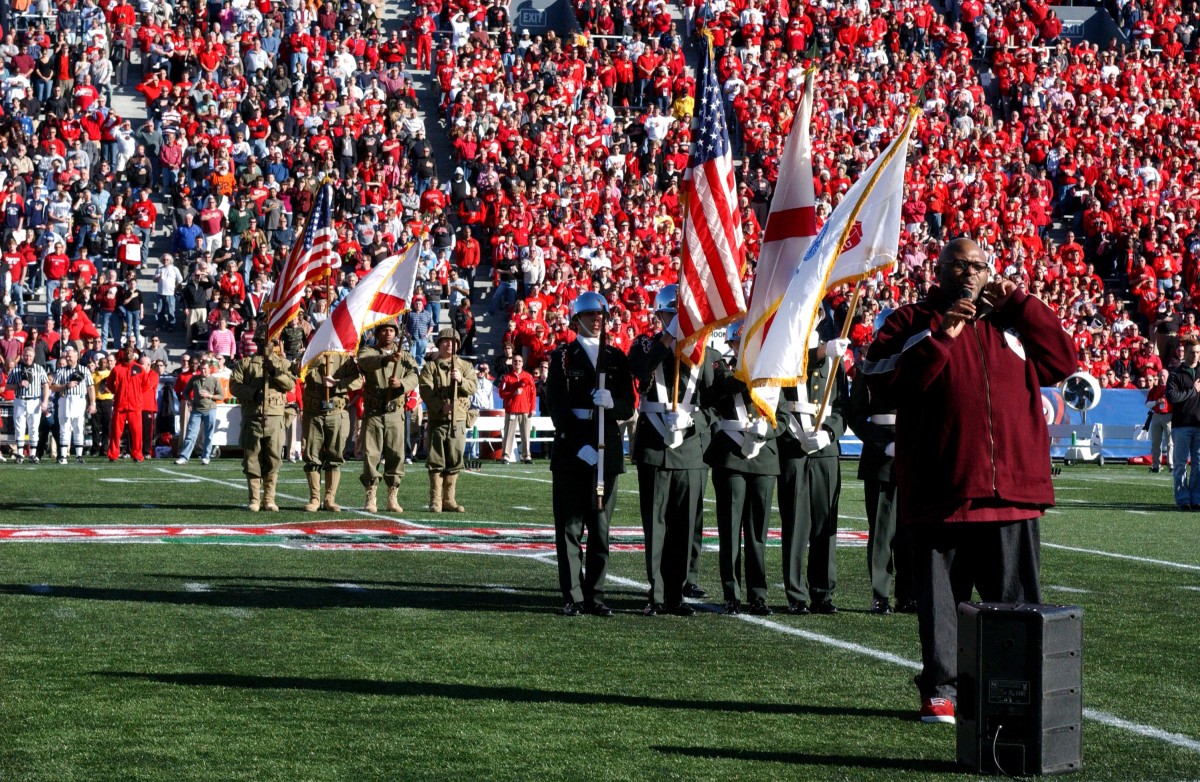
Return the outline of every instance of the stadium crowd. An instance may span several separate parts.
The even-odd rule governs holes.
[[[289,358],[373,264],[415,238],[423,243],[420,294],[432,322],[403,330],[417,349],[445,316],[472,354],[476,318],[490,318],[529,368],[540,368],[552,347],[572,338],[567,309],[580,290],[596,290],[613,305],[609,333],[620,348],[654,327],[650,307],[656,291],[676,280],[695,75],[685,63],[685,47],[703,33],[714,45],[739,167],[740,213],[753,266],[806,66],[818,69],[814,164],[818,224],[896,131],[914,98],[924,107],[911,157],[901,248],[895,275],[871,281],[852,333],[856,357],[869,341],[876,312],[918,299],[933,280],[933,265],[944,238],[968,234],[984,248],[994,268],[1050,302],[1076,340],[1080,362],[1108,387],[1147,387],[1179,360],[1178,338],[1195,333],[1200,194],[1191,162],[1197,142],[1196,5],[1130,1],[1110,9],[1131,40],[1102,47],[1061,37],[1062,24],[1041,0],[966,0],[942,11],[928,2],[771,4],[756,0],[685,0],[681,27],[664,1],[576,0],[577,33],[535,35],[511,27],[505,2],[420,2],[404,22],[386,29],[376,2],[157,2],[37,0],[3,18],[0,159],[5,336],[0,349],[10,371],[28,343],[45,365],[62,360],[61,344],[72,343],[95,375],[124,343],[148,350],[160,373],[174,370],[143,333],[184,329],[193,356],[228,361],[254,354],[253,334],[283,258],[300,235],[319,181],[333,180],[340,270],[307,294],[304,315],[283,336]],[[416,82],[426,70],[440,107],[434,121],[452,151],[444,182],[417,106]],[[133,87],[144,98],[148,118],[135,124],[112,110],[113,90]],[[29,303],[45,302],[46,321],[27,328]],[[489,271],[494,288],[486,299],[469,294]],[[138,283],[153,281],[154,297],[146,302]],[[831,304],[843,309],[849,292],[834,291]]]

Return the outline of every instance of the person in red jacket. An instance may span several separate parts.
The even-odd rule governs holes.
[[[1168,471],[1173,470],[1174,456],[1171,421],[1172,408],[1170,403],[1166,398],[1166,388],[1170,372],[1165,369],[1161,369],[1151,377],[1152,385],[1147,393],[1146,405],[1149,410],[1148,428],[1151,441],[1151,472],[1156,473],[1160,472],[1163,461]]]
[[[524,370],[524,360],[521,355],[513,356],[512,371],[504,375],[499,384],[498,391],[503,402],[505,414],[503,449],[505,461],[514,462],[513,447],[515,430],[519,425],[521,436],[521,453],[525,464],[532,464],[530,446],[530,417],[533,413],[536,401],[536,385],[533,376]]]
[[[151,359],[148,354],[142,354],[139,358],[140,373],[135,376],[137,380],[141,402],[140,401],[142,444],[141,453],[146,458],[153,458],[158,406],[158,398],[160,374],[152,365]]]
[[[916,681],[922,700],[921,721],[953,723],[957,680],[957,604],[970,599],[974,587],[984,601],[1041,603],[1039,517],[1054,503],[1048,434],[1039,388],[1059,383],[1077,368],[1076,350],[1053,310],[1003,277],[988,282],[992,271],[981,248],[971,239],[956,239],[945,246],[938,259],[938,282],[924,300],[896,309],[883,324],[862,368],[873,396],[896,409],[895,465],[898,490],[898,518],[911,532],[923,668]]]
[[[109,446],[107,454],[110,462],[116,462],[120,456],[121,441],[126,425],[130,430],[130,455],[135,461],[142,462],[142,400],[143,382],[138,377],[143,371],[136,362],[137,348],[129,345],[119,352],[117,361],[108,377],[104,381],[107,388],[113,395],[113,408]]]

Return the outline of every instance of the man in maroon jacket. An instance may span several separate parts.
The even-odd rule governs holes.
[[[888,318],[868,352],[863,369],[872,393],[888,399],[898,412],[895,451],[899,519],[912,533],[923,669],[916,680],[922,699],[922,721],[954,723],[957,662],[957,603],[970,599],[974,587],[984,601],[1040,603],[1038,518],[1054,503],[1047,429],[1042,411],[1040,387],[1060,382],[1077,368],[1075,351],[1053,310],[1003,277],[988,282],[992,269],[978,245],[967,238],[948,242],[939,257],[938,283],[923,301],[900,308]]]

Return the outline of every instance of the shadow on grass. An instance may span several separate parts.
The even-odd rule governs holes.
[[[731,760],[784,763],[791,765],[811,765],[876,769],[889,769],[930,773],[943,773],[966,772],[953,761],[909,758],[895,758],[830,754],[826,755],[802,752],[729,749],[702,747],[684,747],[654,746],[654,750],[664,754],[679,755],[708,760]]]
[[[198,591],[52,585],[41,586],[35,590],[24,584],[0,584],[0,595],[6,594],[45,598],[91,600],[203,606],[269,609],[400,608],[476,612],[548,612],[554,607],[543,600],[531,603],[529,597],[485,589],[456,587],[448,591],[405,588],[356,589],[333,587],[277,586],[210,586]]]
[[[184,686],[219,687],[260,690],[288,690],[344,693],[360,695],[406,697],[435,697],[466,701],[490,701],[576,705],[600,705],[762,714],[807,715],[830,717],[911,719],[912,711],[800,704],[678,699],[610,693],[577,692],[514,687],[432,682],[246,675],[222,673],[196,673],[162,674],[114,671],[99,671],[92,675],[121,679],[130,679]]]
[[[208,574],[185,574],[151,573],[146,576],[154,578],[174,579],[195,582],[239,582],[288,583],[339,584],[345,583],[349,578],[331,578],[311,577],[299,575],[295,576],[218,575]],[[354,584],[359,586],[384,587],[407,587],[423,589],[437,589],[460,590],[466,587],[479,587],[487,590],[487,585],[465,585],[461,583],[449,583],[365,580],[354,579]],[[508,591],[559,595],[559,590],[550,586],[542,587],[515,586],[507,584],[502,587]],[[643,594],[634,590],[626,590],[630,594]],[[622,590],[614,590],[620,594]]]

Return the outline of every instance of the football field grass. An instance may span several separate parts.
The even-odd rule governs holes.
[[[710,609],[692,618],[642,617],[644,573],[634,473],[622,477],[609,582],[614,618],[562,618],[552,541],[549,474],[543,466],[488,466],[458,482],[466,514],[427,514],[424,470],[412,466],[400,492],[404,515],[365,514],[353,463],[341,487],[342,513],[302,513],[304,481],[298,464],[284,467],[279,514],[249,514],[237,461],[223,460],[206,467],[168,463],[0,466],[0,780],[60,782],[126,780],[407,780],[656,779],[953,780],[974,778],[956,767],[954,728],[919,724],[913,676],[919,656],[914,615],[871,616],[865,549],[853,533],[838,548],[837,616],[729,617],[715,613],[720,599],[714,538],[701,566]],[[1067,468],[1055,481],[1060,505],[1043,521],[1042,577],[1047,601],[1084,608],[1084,769],[1068,778],[1083,780],[1200,780],[1200,515],[1174,512],[1168,476],[1112,465]],[[843,463],[842,531],[865,532],[861,488],[851,463]],[[772,606],[784,606],[777,539],[768,550]]]

